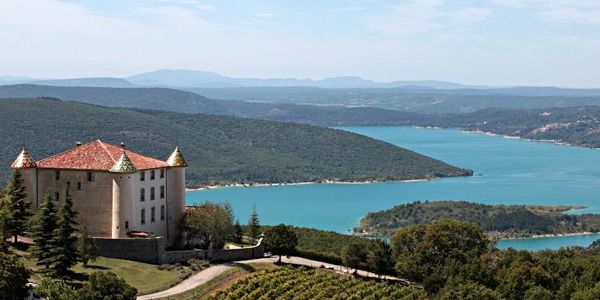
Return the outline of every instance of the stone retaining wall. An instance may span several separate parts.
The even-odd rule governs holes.
[[[93,238],[100,251],[100,255],[107,257],[131,260],[155,264],[161,264],[163,254],[165,247],[165,239],[161,238],[127,238],[123,239],[101,238]]]
[[[156,264],[161,264],[183,262],[193,259],[209,260],[214,261],[230,261],[251,259],[264,257],[264,246],[261,238],[256,245],[251,247],[235,249],[220,249],[211,251],[194,249],[194,250],[165,251],[166,241],[164,238],[115,239],[107,238],[94,238],[102,256],[114,258],[124,259]]]

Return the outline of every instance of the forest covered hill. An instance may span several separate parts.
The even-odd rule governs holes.
[[[299,123],[326,126],[370,126],[407,125],[449,127],[521,137],[536,140],[553,140],[588,147],[600,147],[600,106],[580,106],[524,109],[488,108],[468,113],[423,113],[368,107],[349,107],[259,103],[210,99],[194,93],[166,88],[113,88],[91,87],[66,87],[31,85],[0,86],[0,97],[55,97],[64,100],[77,101],[109,107],[124,107],[192,113],[200,113]],[[555,96],[562,99],[559,103],[541,103],[545,105],[574,105],[578,103],[595,103],[597,99],[592,96],[582,97]],[[559,90],[563,93],[579,95],[584,92],[578,90]],[[547,98],[528,97],[532,102],[525,102],[532,105]],[[473,97],[481,97],[482,90],[473,90]],[[513,97],[509,95],[499,94],[502,90],[496,88],[497,97]],[[530,90],[522,88],[532,93],[543,93],[544,90]],[[515,89],[508,89],[503,93],[509,93]],[[251,96],[251,89],[242,89],[248,91]]]
[[[296,104],[325,106],[370,107],[432,114],[455,113],[467,113],[489,108],[523,109],[534,108],[565,107],[593,105],[600,105],[600,89],[572,89],[523,87],[484,89],[434,89],[415,86],[399,88],[347,88],[327,89],[315,87],[253,87],[231,88],[188,88],[187,90],[215,99],[237,100],[263,103]]]
[[[123,107],[193,113],[200,113],[231,116],[319,125],[374,125],[378,124],[389,125],[403,125],[410,124],[420,121],[424,116],[416,113],[365,107],[348,108],[348,107],[255,103],[241,101],[215,100],[191,92],[168,88],[125,88],[49,86],[28,84],[0,86],[0,98],[21,98],[52,97],[64,100],[81,102],[110,107]]]
[[[600,106],[587,106],[583,107],[575,107],[519,110],[513,109],[488,109],[466,114],[441,115],[424,122],[420,125],[461,128],[465,130],[487,132],[502,135],[519,137],[534,140],[548,140],[586,147],[596,148],[600,147]]]
[[[364,234],[389,236],[399,229],[418,224],[430,224],[438,220],[453,219],[477,224],[485,231],[497,237],[509,237],[548,234],[558,234],[584,232],[595,232],[600,231],[600,215],[591,214],[581,215],[571,215],[562,213],[579,207],[559,206],[504,205],[490,205],[474,203],[463,201],[445,201],[423,202],[418,201],[411,203],[399,205],[387,210],[376,212],[371,212],[361,219],[359,227],[355,228],[355,231]]]
[[[0,148],[0,181],[6,181],[10,173],[9,166],[24,144],[36,160],[73,147],[77,141],[86,142],[97,139],[101,139],[111,143],[125,142],[130,149],[165,160],[178,143],[190,165],[188,169],[188,186],[193,187],[206,184],[296,182],[329,180],[350,181],[383,180],[397,180],[451,176],[471,175],[472,171],[454,167],[442,162],[396,146],[364,136],[339,130],[306,125],[220,116],[119,108],[107,108],[93,105],[49,99],[0,99],[0,138],[3,142]]]

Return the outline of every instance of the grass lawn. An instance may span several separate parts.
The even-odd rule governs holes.
[[[247,264],[235,264],[232,269],[227,270],[204,284],[186,292],[177,295],[172,297],[163,298],[169,300],[189,300],[204,299],[209,295],[232,284],[236,281],[254,272],[262,270],[276,268],[277,266],[271,263],[251,263]]]
[[[110,271],[125,279],[131,285],[137,288],[139,295],[160,291],[168,288],[180,282],[193,272],[188,267],[182,267],[160,270],[159,266],[150,264],[126,260],[117,259],[100,257],[94,262],[85,267],[81,264],[76,265],[72,269],[78,276],[80,281],[90,274],[99,271]],[[14,253],[19,254],[24,265],[29,269],[33,270],[30,280],[38,283],[41,279],[41,275],[35,271],[39,269],[34,259],[30,258],[30,254],[25,251],[12,248]]]
[[[84,267],[80,264],[76,265],[72,270],[81,274],[89,274],[99,271],[110,271],[125,279],[131,285],[138,289],[138,294],[141,295],[164,290],[180,282],[187,277],[183,268],[177,268],[170,270],[160,270],[157,265],[125,260],[100,257],[92,264]]]

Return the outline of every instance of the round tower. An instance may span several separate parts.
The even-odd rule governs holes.
[[[32,212],[36,211],[39,204],[38,202],[37,165],[33,158],[30,155],[27,150],[23,147],[20,153],[12,164],[11,168],[19,171],[21,175],[27,196],[26,200],[31,203]]]
[[[138,171],[124,151],[120,158],[110,170],[113,174],[112,195],[112,221],[111,238],[126,238],[128,229],[126,224],[130,224],[132,220],[131,215],[131,204],[134,198],[134,179],[132,175]]]
[[[168,241],[169,245],[173,245],[179,237],[179,226],[185,212],[185,169],[188,165],[180,151],[179,146],[178,145],[170,156],[167,161],[169,168],[167,172],[167,204],[168,226]]]

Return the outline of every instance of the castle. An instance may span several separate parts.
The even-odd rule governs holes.
[[[11,168],[20,170],[33,212],[37,210],[46,195],[50,194],[55,200],[60,201],[66,189],[69,185],[80,227],[86,226],[91,236],[107,238],[127,238],[139,232],[150,233],[164,237],[169,245],[173,245],[180,234],[178,228],[185,211],[185,170],[187,164],[178,146],[168,159],[164,161],[142,155],[125,148],[124,144],[117,146],[97,140],[86,144],[77,143],[76,147],[64,152],[36,161],[30,155],[24,148],[13,163]]]

